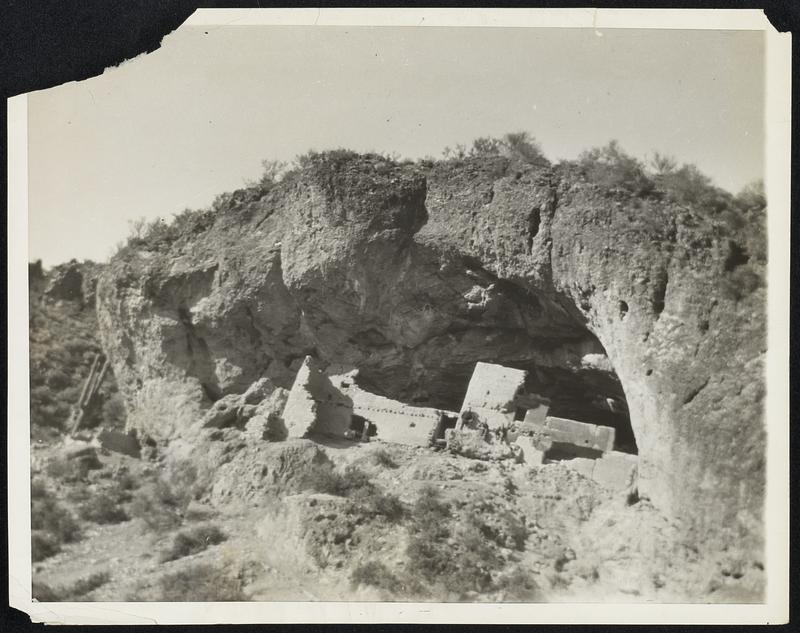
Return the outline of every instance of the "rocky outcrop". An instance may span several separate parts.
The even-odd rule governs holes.
[[[427,166],[394,163],[377,157],[338,152],[313,156],[272,189],[254,189],[230,196],[221,210],[196,214],[128,246],[113,259],[98,285],[98,316],[104,345],[130,409],[129,424],[159,438],[185,437],[214,402],[265,377],[276,387],[289,388],[302,358],[311,354],[334,374],[359,369],[359,381],[371,391],[412,403],[454,410],[460,403],[476,360],[529,369],[533,391],[552,399],[551,413],[590,416],[590,421],[632,428],[639,451],[640,492],[673,516],[686,519],[686,528],[751,542],[758,552],[764,481],[764,432],[762,419],[764,334],[763,258],[757,255],[758,229],[745,229],[734,205],[712,211],[682,206],[657,191],[635,195],[623,189],[592,184],[576,166],[532,167],[501,157],[444,162]]]

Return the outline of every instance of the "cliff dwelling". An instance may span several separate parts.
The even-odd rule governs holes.
[[[328,377],[312,357],[307,356],[299,369],[284,411],[289,437],[325,437],[366,443],[372,439],[411,446],[448,450],[468,456],[489,459],[513,458],[534,465],[547,461],[564,461],[586,476],[612,489],[631,489],[635,487],[637,459],[634,454],[617,449],[615,428],[551,415],[549,398],[527,391],[527,371],[484,362],[477,362],[459,412],[409,405],[365,390],[357,384],[358,370]]]

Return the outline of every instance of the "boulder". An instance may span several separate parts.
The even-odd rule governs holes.
[[[273,382],[268,377],[262,377],[252,384],[245,392],[242,397],[243,404],[250,405],[257,405],[267,398],[276,388]]]
[[[239,395],[231,394],[216,401],[204,415],[201,424],[202,428],[219,428],[229,426],[237,421],[239,412],[241,399]]]
[[[71,442],[63,447],[60,452],[60,457],[65,460],[75,462],[80,464],[81,469],[85,471],[98,469],[102,468],[102,464],[99,459],[95,447],[87,443],[81,442]]]
[[[101,429],[96,436],[96,440],[103,449],[124,454],[137,459],[141,457],[141,446],[135,435],[130,434],[114,430]]]

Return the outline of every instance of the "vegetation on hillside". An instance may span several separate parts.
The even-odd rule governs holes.
[[[219,213],[238,208],[260,200],[284,181],[290,182],[303,170],[313,165],[323,165],[326,170],[337,170],[344,164],[357,159],[371,160],[377,170],[381,164],[403,164],[427,170],[435,166],[455,166],[466,161],[505,160],[505,166],[497,176],[508,175],[509,169],[522,167],[553,168],[536,139],[526,131],[505,134],[500,137],[478,137],[469,146],[461,144],[445,148],[441,158],[425,157],[415,161],[402,158],[396,154],[358,153],[342,148],[320,152],[313,150],[298,156],[290,163],[268,159],[262,161],[263,173],[258,179],[247,182],[242,189],[218,195],[209,209],[182,211],[170,223],[161,218],[149,222],[142,218],[131,223],[131,235],[121,249],[142,247],[158,251],[179,240],[207,230],[214,222]],[[676,204],[691,207],[704,215],[710,215],[741,228],[744,222],[758,219],[766,205],[762,182],[756,181],[736,196],[718,187],[693,164],[678,164],[677,159],[655,152],[647,163],[626,153],[617,141],[611,140],[607,145],[586,150],[576,160],[560,162],[557,167],[562,177],[582,179],[612,193],[635,196],[665,198]]]
[[[39,265],[31,267],[29,303],[30,387],[31,433],[39,440],[48,428],[53,431],[64,431],[73,405],[77,402],[95,356],[102,352],[97,334],[97,324],[93,298],[80,295],[70,298],[50,297],[46,291],[49,282],[69,267],[82,267],[91,274],[96,265],[87,262],[80,264],[73,262],[44,273]],[[112,373],[108,372],[93,404],[84,418],[83,425],[90,428],[101,424],[110,428],[123,428],[125,421],[126,413]]]

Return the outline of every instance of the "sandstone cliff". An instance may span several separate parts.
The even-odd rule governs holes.
[[[554,407],[583,417],[610,415],[616,427],[632,429],[640,459],[640,492],[708,544],[738,542],[759,558],[764,481],[763,370],[765,335],[763,229],[731,197],[690,205],[654,186],[628,187],[597,179],[580,165],[534,166],[500,156],[410,165],[342,151],[311,156],[273,187],[258,186],[226,196],[212,210],[184,215],[170,226],[157,226],[115,255],[99,281],[97,307],[101,336],[129,410],[128,424],[161,441],[187,435],[204,411],[223,395],[241,392],[264,375],[278,386],[289,387],[302,358],[309,353],[339,372],[357,368],[364,387],[408,402],[457,409],[475,361],[492,361],[531,370],[532,388],[554,399]],[[595,404],[609,399],[621,404],[613,415]]]

